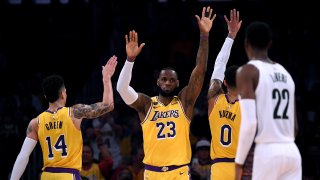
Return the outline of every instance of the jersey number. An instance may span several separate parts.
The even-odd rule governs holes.
[[[227,147],[228,145],[229,147],[232,141],[231,136],[232,130],[230,126],[231,125],[224,124],[226,125],[224,125],[221,127],[220,142],[222,145],[223,146]]]
[[[165,122],[167,123],[165,124],[161,122],[156,123],[156,127],[160,130],[159,131],[157,135],[157,139],[160,139],[171,138],[175,137],[176,133],[175,124],[173,121],[167,121],[169,122]],[[165,127],[168,127],[170,130],[170,132],[166,134],[164,133],[163,132],[163,131]]]
[[[55,151],[61,151],[61,155],[62,157],[66,157],[67,155],[67,146],[65,142],[65,137],[64,135],[60,135],[57,140],[55,144],[54,143],[54,147]],[[53,159],[54,157],[54,155],[52,151],[52,146],[51,137],[49,136],[47,136],[46,139],[48,146],[48,150],[49,154],[48,155],[48,159]]]
[[[289,91],[286,89],[285,89],[280,92],[279,89],[274,89],[272,92],[272,98],[276,100],[277,101],[276,105],[274,109],[273,116],[274,119],[288,119],[287,110],[288,110],[289,98]],[[280,109],[279,108],[281,103],[285,103],[285,106],[281,113]]]

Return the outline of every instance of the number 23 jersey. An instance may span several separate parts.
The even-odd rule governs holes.
[[[159,166],[182,165],[190,163],[191,157],[191,147],[189,138],[190,124],[190,119],[186,116],[179,98],[175,96],[170,103],[166,106],[159,101],[157,97],[152,97],[152,104],[145,119],[141,124],[143,132],[144,146],[144,150],[145,156],[143,162],[148,165]]]

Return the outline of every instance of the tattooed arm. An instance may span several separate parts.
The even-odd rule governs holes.
[[[16,160],[12,171],[10,180],[19,180],[24,172],[29,160],[29,157],[35,147],[37,143],[38,138],[37,133],[37,120],[36,118],[32,120],[31,121],[28,126],[27,131],[27,135],[25,139],[20,152]]]
[[[106,65],[102,67],[103,85],[104,87],[103,98],[102,102],[98,102],[90,105],[82,104],[77,104],[71,107],[71,116],[75,125],[79,130],[80,128],[81,122],[83,118],[89,119],[93,119],[113,110],[114,108],[113,91],[112,87],[111,78],[114,74],[117,63],[117,57],[115,56],[111,56]]]

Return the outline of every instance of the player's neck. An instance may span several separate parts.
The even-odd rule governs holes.
[[[237,90],[228,90],[227,94],[228,96],[229,101],[232,102],[236,102],[234,101],[238,100],[238,95],[236,91]]]
[[[161,95],[160,96],[159,94],[158,99],[162,104],[167,105],[171,102],[174,97],[173,96],[169,97],[165,97]]]
[[[62,102],[58,100],[52,103],[49,103],[49,107],[48,110],[52,112],[55,112],[62,107],[64,107],[64,103],[62,103]]]
[[[273,62],[269,59],[268,55],[268,52],[266,51],[259,51],[252,53],[252,55],[250,59],[253,60],[258,60],[266,62]]]

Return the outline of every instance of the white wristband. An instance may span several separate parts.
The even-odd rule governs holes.
[[[240,129],[239,136],[237,151],[235,161],[238,164],[244,164],[246,158],[253,142],[255,137],[257,127],[256,106],[256,101],[253,99],[242,99],[238,102],[240,103],[241,119],[241,125]]]
[[[117,84],[117,90],[124,101],[125,103],[129,105],[135,102],[138,98],[138,93],[130,86],[129,86],[131,79],[132,74],[132,70],[134,63],[135,62],[129,62],[127,59],[120,73],[119,78]]]
[[[224,80],[224,75],[226,68],[227,63],[230,56],[231,50],[234,40],[228,37],[227,37],[218,55],[217,56],[214,67],[214,70],[211,77],[211,80],[216,79],[218,79],[222,81]]]

